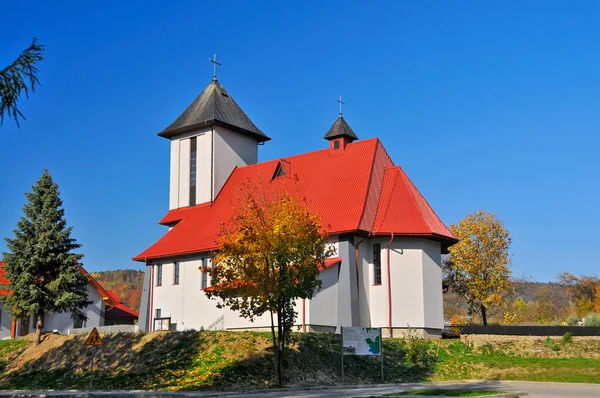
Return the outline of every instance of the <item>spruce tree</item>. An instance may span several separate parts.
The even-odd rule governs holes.
[[[33,191],[25,194],[28,202],[23,207],[24,216],[18,221],[14,239],[6,238],[8,252],[3,253],[5,263],[6,277],[10,282],[8,289],[12,292],[3,297],[4,307],[15,319],[25,319],[34,314],[36,332],[35,345],[39,344],[43,325],[44,313],[52,313],[71,312],[73,319],[85,320],[85,315],[81,310],[91,303],[87,296],[87,279],[80,271],[82,255],[72,252],[81,247],[71,236],[72,227],[67,226],[57,185],[53,180],[47,169],[42,175],[33,187]]]

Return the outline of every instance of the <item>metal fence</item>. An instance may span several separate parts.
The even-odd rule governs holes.
[[[138,325],[112,325],[110,326],[104,326],[96,327],[99,333],[118,333],[122,332],[131,333],[139,331]],[[80,328],[68,329],[67,333],[68,335],[75,334],[89,334],[93,329],[93,327],[86,327],[84,328]]]
[[[573,336],[600,336],[600,327],[584,326],[549,326],[529,325],[525,326],[491,325],[446,325],[443,332],[443,336],[447,338],[457,338],[461,335],[470,334],[514,335],[517,336],[561,336],[568,332]]]

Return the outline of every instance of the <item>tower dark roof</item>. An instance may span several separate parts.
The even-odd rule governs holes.
[[[217,80],[213,80],[203,91],[172,124],[158,134],[161,137],[169,138],[175,135],[205,126],[220,125],[229,129],[252,137],[261,142],[270,140],[248,117]]]
[[[351,141],[359,139],[358,138],[349,125],[341,115],[335,122],[331,127],[324,137],[325,139],[330,140],[341,137],[348,137]]]

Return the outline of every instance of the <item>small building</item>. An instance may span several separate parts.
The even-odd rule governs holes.
[[[72,319],[70,312],[44,314],[43,331],[57,331],[65,335],[69,329],[75,329],[85,327],[95,327],[113,325],[132,325],[138,320],[138,313],[124,305],[117,295],[107,290],[88,273],[82,266],[81,271],[86,277],[88,281],[88,300],[92,302],[83,311],[88,320],[83,321],[76,321]],[[13,320],[4,308],[4,304],[0,302],[0,339],[27,335],[35,331],[35,323],[33,315],[25,319]],[[5,285],[10,283],[5,277],[4,262],[0,262],[0,284]],[[0,290],[0,295],[10,294],[9,290]]]
[[[217,301],[208,299],[204,292],[210,285],[211,253],[217,249],[216,240],[221,225],[232,217],[236,185],[251,179],[258,184],[283,184],[286,179],[296,178],[299,192],[306,200],[309,211],[317,213],[330,231],[329,243],[335,247],[337,255],[328,259],[321,273],[322,287],[311,300],[298,300],[295,304],[299,314],[296,325],[304,331],[339,331],[340,326],[384,327],[384,335],[400,335],[411,329],[422,335],[440,336],[443,328],[441,255],[457,240],[436,214],[400,166],[394,164],[378,137],[360,140],[341,113],[330,128],[322,130],[326,142],[323,148],[311,152],[258,163],[258,147],[271,139],[251,121],[221,84],[215,78],[174,122],[158,134],[170,141],[170,181],[169,210],[159,223],[169,228],[164,236],[133,259],[146,265],[139,326],[141,330],[227,329],[232,330],[265,329],[270,327],[270,318],[266,315],[250,322],[227,308],[217,308]]]

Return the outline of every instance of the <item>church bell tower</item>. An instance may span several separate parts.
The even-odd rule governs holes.
[[[171,140],[170,165],[170,187],[169,206],[170,210],[214,201],[219,192],[235,167],[239,167],[257,163],[258,155],[258,144],[270,140],[246,115],[216,78],[216,54],[213,60],[215,70],[213,80],[179,117],[158,135]]]

